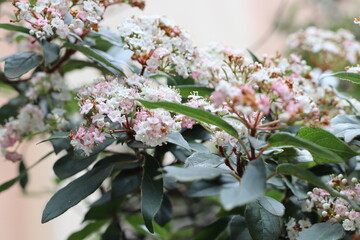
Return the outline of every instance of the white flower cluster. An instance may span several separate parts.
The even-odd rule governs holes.
[[[29,33],[39,38],[50,38],[56,35],[64,40],[71,32],[81,36],[89,30],[93,30],[97,31],[99,27],[98,24],[102,19],[106,7],[112,4],[118,3],[118,1],[81,0],[80,1],[64,0],[38,0],[33,4],[27,0],[15,0],[13,3],[18,10],[15,14],[18,21],[24,21],[30,24],[32,28]],[[143,1],[128,1],[129,4],[134,6],[143,7],[144,5]]]
[[[360,230],[360,212],[353,209],[351,205],[345,200],[341,198],[337,197],[332,197],[326,190],[319,188],[314,188],[313,191],[308,193],[309,198],[302,203],[302,211],[311,211],[313,208],[321,218],[322,221],[334,222],[338,222],[342,224],[343,228],[347,231],[355,231],[356,229]],[[351,180],[352,184],[350,184],[346,178],[341,174],[333,178],[328,184],[328,185],[333,188],[341,194],[346,195],[349,199],[355,201],[358,205],[360,202],[360,184],[357,178],[352,178]]]
[[[29,82],[29,87],[26,92],[26,96],[32,101],[36,101],[39,95],[45,95],[50,94],[56,101],[61,102],[65,102],[71,100],[72,97],[69,88],[65,82],[64,78],[58,73],[49,74],[42,72],[36,72],[32,77]]]
[[[177,26],[171,23],[168,19],[161,17],[143,17],[135,17],[127,19],[123,22],[119,28],[120,34],[124,39],[126,49],[127,48],[134,52],[132,59],[139,63],[149,71],[153,73],[160,71],[169,73],[170,72],[176,72],[180,75],[186,78],[188,75],[189,68],[192,61],[195,50],[191,42],[187,33]]]
[[[310,221],[308,219],[296,221],[296,219],[295,218],[291,218],[285,225],[286,226],[287,234],[288,238],[291,240],[296,240],[299,234],[299,232],[303,230],[311,227],[312,225]]]
[[[330,69],[334,69],[334,66],[340,62],[344,62],[344,60],[352,64],[359,62],[360,58],[360,43],[355,40],[355,36],[350,32],[341,28],[335,32],[321,29],[314,27],[308,27],[307,29],[299,31],[289,36],[288,41],[290,48],[304,54],[305,56],[308,55],[309,61],[316,67],[322,68],[323,70]],[[313,54],[318,54],[319,61]]]
[[[180,103],[181,98],[178,92],[174,89],[167,86],[155,84],[149,79],[135,74],[127,78],[119,79],[110,77],[106,78],[101,78],[92,86],[81,89],[78,94],[81,114],[84,114],[89,128],[81,127],[73,137],[72,143],[76,149],[82,149],[87,154],[91,153],[91,148],[96,144],[101,143],[104,139],[105,133],[113,134],[119,132],[126,132],[131,135],[134,135],[134,139],[140,141],[150,146],[155,146],[160,145],[166,141],[166,136],[174,131],[179,131],[181,127],[181,122],[175,119],[168,111],[162,110],[148,110],[141,107],[135,100],[138,98],[150,101],[167,101]]]
[[[16,146],[22,138],[30,134],[46,130],[47,127],[44,123],[44,112],[37,106],[31,104],[27,104],[27,105],[20,109],[20,111],[16,118],[10,118],[9,120],[3,128],[0,128],[0,152],[6,159],[14,162],[18,161],[23,157],[18,153],[16,151]]]

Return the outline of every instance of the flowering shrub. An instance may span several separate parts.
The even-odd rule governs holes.
[[[84,239],[92,234],[107,239],[346,239],[358,237],[360,204],[357,159],[359,152],[360,121],[357,114],[360,109],[360,102],[354,98],[340,94],[334,87],[325,83],[327,78],[334,77],[359,83],[360,44],[351,33],[345,30],[334,32],[311,27],[289,36],[290,52],[288,56],[266,56],[259,60],[254,54],[213,43],[203,48],[195,46],[187,32],[164,17],[133,17],[125,20],[118,26],[118,32],[110,32],[100,24],[105,11],[110,5],[126,3],[144,9],[144,1],[21,1],[12,2],[16,10],[12,24],[0,24],[0,28],[16,32],[20,38],[21,52],[4,58],[4,71],[0,76],[0,81],[19,94],[0,108],[0,151],[4,158],[20,165],[20,175],[0,186],[2,192],[18,182],[27,190],[23,180],[33,166],[27,167],[25,158],[17,148],[29,138],[39,135],[53,146],[53,150],[38,162],[53,154],[59,156],[53,167],[57,179],[70,179],[69,184],[57,191],[45,206],[41,223],[46,223],[62,214],[93,193],[98,193],[98,200],[92,203],[84,217],[84,227],[67,239]],[[66,80],[68,72],[85,67],[92,67],[100,72],[102,76],[79,88],[71,88]],[[125,63],[110,55],[111,49],[115,49],[123,56],[130,56]],[[77,53],[82,53],[87,59],[79,58]]]

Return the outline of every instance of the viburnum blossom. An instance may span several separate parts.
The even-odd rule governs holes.
[[[21,160],[22,156],[16,152],[16,146],[20,140],[30,134],[46,130],[47,127],[44,123],[44,119],[45,115],[43,111],[37,106],[31,104],[27,104],[22,108],[16,118],[10,118],[6,124],[0,130],[0,151],[3,156],[8,160],[15,162]]]
[[[315,188],[310,192],[308,194],[309,198],[303,202],[302,207],[302,211],[310,211],[314,209],[318,214],[321,218],[321,221],[338,222],[342,224],[343,228],[347,231],[353,231],[360,229],[360,212],[353,209],[349,202],[341,198],[331,196],[326,190],[319,188]],[[329,186],[340,193],[348,197],[349,199],[355,201],[358,205],[360,202],[360,184],[357,178],[352,178],[350,184],[348,181],[342,174],[340,174],[327,183]]]
[[[125,48],[133,51],[132,59],[141,64],[143,68],[152,73],[163,72],[175,72],[184,77],[188,77],[189,68],[192,61],[195,50],[191,42],[187,33],[179,27],[173,24],[167,18],[154,16],[150,17],[141,16],[143,17],[135,17],[127,19],[123,22],[119,28],[120,34],[123,38],[125,43]]]
[[[139,98],[150,101],[168,101],[180,103],[181,98],[178,92],[174,89],[164,85],[159,85],[142,76],[135,74],[127,78],[120,79],[111,77],[103,78],[99,78],[93,86],[85,87],[80,90],[78,94],[81,115],[84,114],[87,124],[77,130],[76,134],[71,136],[72,140],[71,143],[78,149],[84,150],[85,154],[90,154],[92,148],[95,144],[100,143],[104,140],[105,133],[111,134],[121,132],[126,132],[136,139],[150,146],[156,146],[166,142],[166,136],[174,131],[179,131],[182,123],[178,120],[167,111],[161,110],[146,110],[134,99]]]
[[[355,36],[350,32],[344,29],[340,29],[334,32],[313,27],[308,27],[307,29],[299,31],[289,36],[288,41],[290,48],[304,55],[314,67],[320,67],[322,70],[335,69],[347,62],[353,64],[359,62],[360,58],[360,43],[355,40]]]
[[[35,4],[31,4],[28,0],[14,0],[13,4],[17,9],[16,14],[15,12],[16,21],[23,21],[29,24],[32,28],[29,32],[37,37],[35,38],[50,38],[56,35],[61,38],[64,39],[71,33],[81,36],[91,30],[97,31],[99,27],[98,23],[102,20],[105,9],[109,6],[113,4],[119,3],[119,1],[113,1],[83,0],[79,1],[63,0],[39,0],[35,1]],[[127,1],[130,5],[142,8],[144,7],[144,2],[140,0],[131,0]]]

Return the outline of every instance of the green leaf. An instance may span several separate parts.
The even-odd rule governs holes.
[[[251,203],[246,206],[245,215],[246,220],[247,224],[251,237],[255,240],[278,240],[281,234],[281,218],[278,216],[272,214],[265,209],[259,202],[260,201],[256,201]]]
[[[88,224],[82,229],[78,231],[71,234],[67,239],[68,240],[82,240],[86,238],[95,233],[97,233],[104,224],[108,222],[103,220],[102,221],[98,221],[92,222]]]
[[[337,223],[323,222],[325,223],[319,223],[315,224],[309,228],[301,231],[300,233],[299,231],[299,236],[296,240],[310,240],[308,239],[315,240],[325,240],[323,239],[330,240],[336,240],[343,239],[343,238],[345,234],[344,229],[341,224]]]
[[[57,44],[52,43],[47,41],[46,39],[42,39],[41,41],[41,45],[43,50],[43,54],[44,58],[45,66],[48,66],[59,58],[60,46]]]
[[[346,161],[353,157],[358,155],[358,153],[351,149],[349,146],[332,134],[322,129],[318,129],[306,127],[300,129],[297,135],[300,138],[308,140],[333,152],[344,160]]]
[[[0,23],[0,28],[3,29],[11,31],[21,32],[22,33],[29,34],[30,29],[20,26],[12,24]]]
[[[160,175],[159,170],[160,166],[157,160],[150,155],[146,155],[145,163],[144,166],[142,182],[141,187],[141,210],[145,225],[150,232],[154,233],[153,223],[152,222],[156,214],[159,210],[161,206],[163,199],[163,179],[154,179]]]
[[[222,190],[220,196],[220,200],[225,210],[230,210],[236,207],[239,207],[251,202],[261,197],[265,194],[266,178],[265,166],[263,160],[260,158],[250,162],[246,168],[243,176],[240,183],[240,186],[236,188],[228,188]]]
[[[121,69],[108,60],[108,59],[101,54],[101,51],[97,50],[94,50],[89,47],[85,46],[68,43],[66,43],[65,42],[64,47],[72,49],[80,52],[84,54],[84,55],[93,59],[104,67],[105,67],[112,72],[111,68],[115,70],[116,72],[113,73],[119,74],[123,76],[126,76],[122,69]]]
[[[23,160],[21,160],[19,166],[19,174],[20,178],[19,181],[21,187],[25,192],[26,187],[28,183],[28,178],[27,169]]]
[[[285,208],[283,204],[274,199],[270,197],[264,196],[258,200],[259,204],[270,213],[276,216],[283,216],[285,212]]]
[[[20,178],[21,177],[16,177],[0,185],[0,193],[8,189],[14,185]]]
[[[103,181],[108,177],[112,170],[112,167],[108,167],[106,168],[95,168],[78,178],[54,194],[47,204],[43,213],[41,222],[44,223],[49,221],[57,217],[62,214],[88,196],[100,187]]]
[[[94,63],[86,61],[75,59],[70,59],[63,65],[59,68],[59,72],[63,74],[76,70],[79,70],[88,67],[92,67],[97,68],[103,71],[104,71],[105,68],[101,67],[98,65]],[[108,71],[107,69],[106,71]]]
[[[207,226],[203,228],[195,234],[194,240],[205,240],[216,239],[222,232],[226,230],[227,226],[231,219],[228,217],[224,218],[221,218]]]
[[[224,158],[216,155],[215,154],[196,152],[198,153],[194,153],[186,159],[185,163],[185,167],[213,167],[215,168],[219,166],[224,163]]]
[[[20,77],[32,69],[36,67],[43,61],[43,57],[39,54],[34,52],[21,52],[23,53],[19,53],[12,55],[6,59],[5,63],[4,72],[6,77],[10,79],[15,79]]]
[[[89,156],[85,155],[82,151],[71,151],[67,154],[56,161],[53,167],[53,169],[56,175],[61,179],[65,179],[85,169],[97,159],[97,154],[102,151],[108,146],[114,142],[114,140],[112,139],[106,139],[104,142],[95,146]]]
[[[177,180],[181,182],[189,182],[201,180],[210,180],[218,177],[223,174],[229,174],[231,170],[228,170],[220,168],[216,168],[194,167],[190,167],[184,168],[172,166],[167,166],[163,169],[166,171],[166,176],[175,178]]]
[[[211,96],[211,93],[215,90],[214,88],[210,88],[199,85],[177,85],[176,88],[179,89],[180,93],[180,95],[184,98],[188,98],[189,95],[195,93],[193,92],[197,92],[198,95],[203,97],[207,97]]]
[[[342,72],[331,73],[333,74],[328,74],[320,78],[320,80],[324,79],[328,77],[336,77],[340,79],[351,81],[351,82],[356,84],[360,84],[360,74],[356,73],[347,72],[345,71],[340,71]]]
[[[227,122],[221,118],[211,113],[201,109],[197,109],[176,103],[160,101],[158,102],[152,102],[138,99],[137,101],[138,101],[146,108],[152,109],[159,108],[160,108],[182,114],[192,118],[200,122],[204,122],[205,123],[214,125],[220,128],[228,133],[232,136],[238,138],[238,132]]]
[[[268,142],[271,147],[290,146],[299,147],[307,150],[311,153],[313,157],[315,162],[320,163],[336,163],[343,162],[342,158],[330,150],[317,144],[302,138],[291,135],[288,133],[278,133],[273,135],[269,138]]]
[[[277,167],[277,173],[280,174],[296,176],[298,178],[306,181],[329,192],[331,196],[342,198],[349,202],[355,209],[360,209],[360,208],[355,202],[351,200],[346,196],[341,194],[330,187],[323,182],[315,175],[313,173],[302,168],[292,164],[282,164]]]

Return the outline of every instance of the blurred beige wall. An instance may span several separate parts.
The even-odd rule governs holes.
[[[217,41],[232,47],[243,49],[249,47],[265,33],[271,26],[274,15],[282,0],[227,0],[223,1],[207,0],[148,0],[146,8],[143,12],[126,6],[114,6],[107,12],[105,23],[115,30],[123,18],[139,14],[153,14],[167,16],[180,26],[188,30],[197,46],[202,46],[212,41]],[[55,188],[53,183],[54,175],[52,171],[52,165],[56,159],[52,158],[47,160],[31,171],[29,188],[30,196],[24,196],[18,186],[0,194],[0,240],[64,240],[73,231],[80,228],[81,217],[85,210],[84,204],[73,208],[58,218],[44,225],[40,223],[42,211]],[[46,144],[36,145],[39,139],[23,146],[21,151],[25,157],[26,164],[30,165],[51,149]],[[274,34],[262,45],[255,51],[259,56],[263,53],[275,54],[277,50],[282,50],[285,40],[280,34]],[[8,180],[17,175],[17,165],[0,158],[0,183]],[[0,57],[13,53],[17,50],[14,45],[0,43]],[[7,92],[0,92],[0,105],[5,102],[8,97]],[[93,78],[91,71],[77,76],[85,79]],[[7,16],[0,12],[0,22],[8,22]],[[0,38],[5,38],[5,32],[0,30]],[[6,9],[12,10],[9,4]]]

